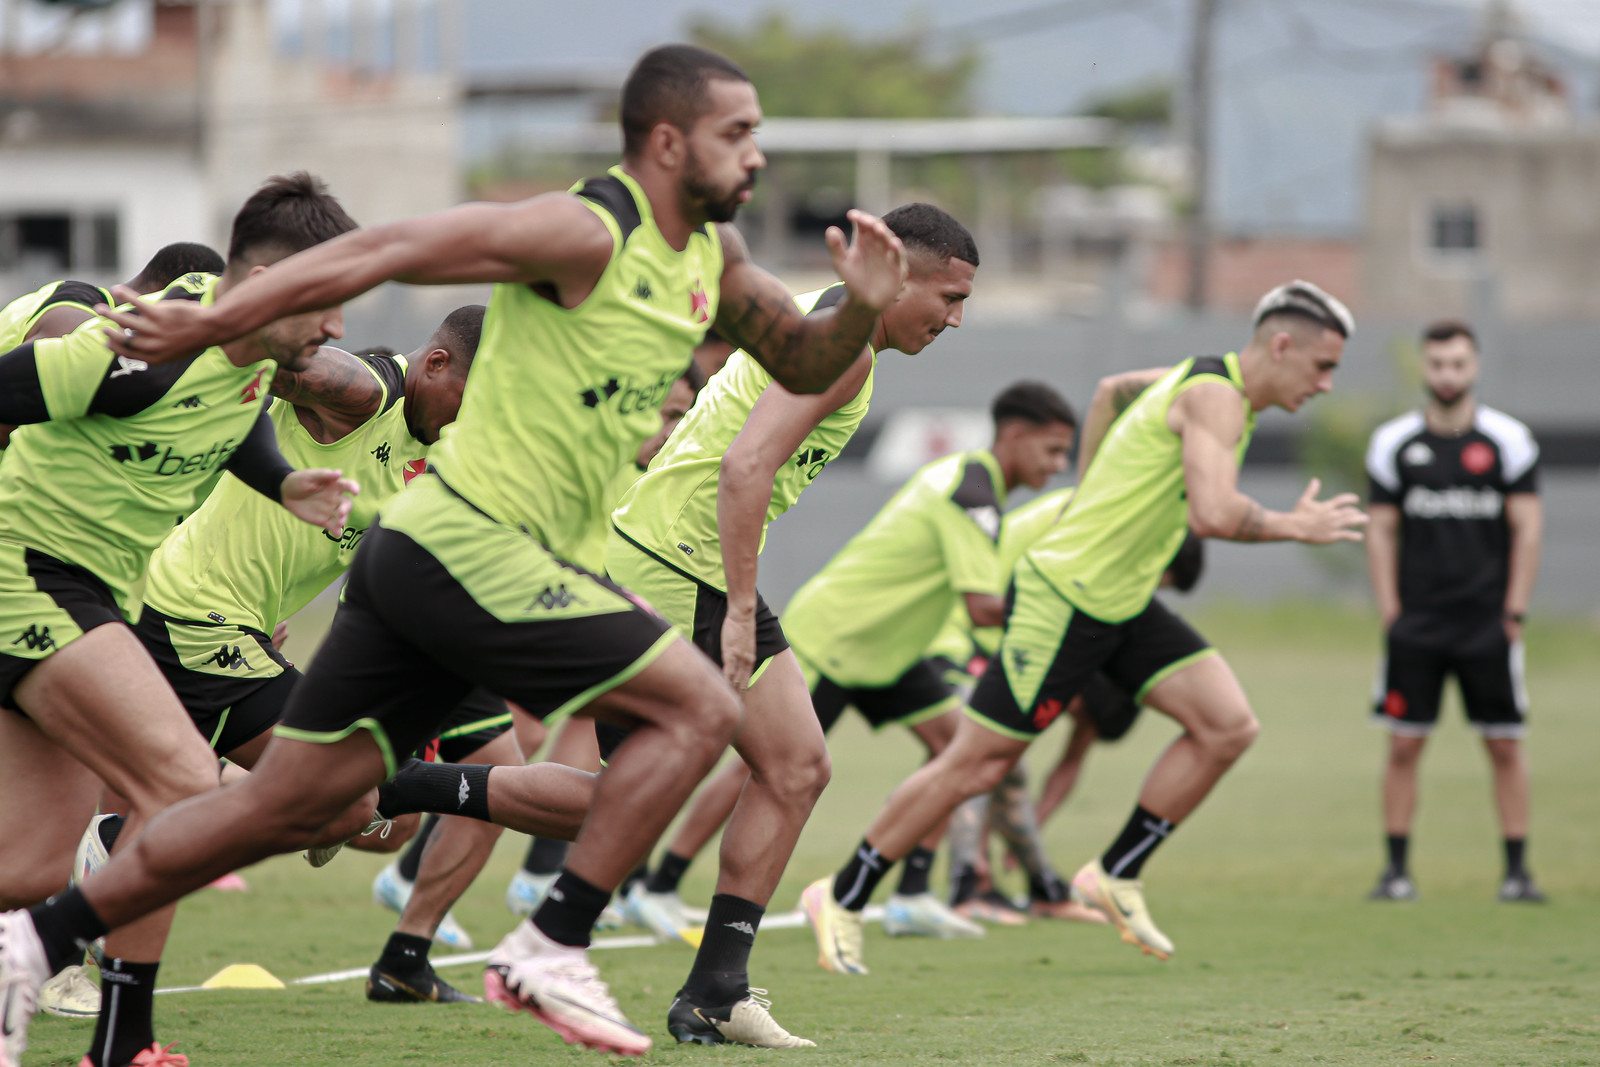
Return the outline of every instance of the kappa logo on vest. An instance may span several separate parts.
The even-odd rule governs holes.
[[[1012,663],[1012,669],[1019,673],[1026,672],[1029,662],[1029,655],[1026,649],[1019,648],[1012,648],[1010,652]]]
[[[34,623],[12,642],[12,646],[23,645],[29,650],[46,651],[57,646],[47,625],[42,627]]]
[[[546,586],[523,611],[532,612],[536,610],[552,610],[563,609],[575,604],[585,603],[585,599],[569,591],[564,583],[554,586]]]
[[[199,395],[191,395],[175,402],[172,407],[177,408],[192,409],[196,409],[204,406],[204,402]]]
[[[391,453],[390,443],[384,442],[370,452],[380,463],[386,467],[388,466]]]
[[[800,449],[795,458],[795,465],[798,469],[806,471],[808,479],[814,480],[818,476],[829,461],[830,457],[826,450],[820,448]]]
[[[632,295],[637,299],[644,301],[652,300],[653,292],[648,282],[644,277],[638,278],[632,291]]]
[[[218,649],[205,663],[214,663],[225,670],[236,670],[242,667],[246,669],[252,669],[239,646],[223,644]]]

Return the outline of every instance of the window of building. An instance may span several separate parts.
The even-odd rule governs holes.
[[[0,273],[20,270],[41,276],[50,276],[116,273],[120,264],[120,228],[118,216],[113,212],[74,213],[66,210],[56,211],[0,212]]]
[[[1432,206],[1428,238],[1430,252],[1449,255],[1470,254],[1478,252],[1482,244],[1482,232],[1477,207],[1470,203],[1446,203]]]

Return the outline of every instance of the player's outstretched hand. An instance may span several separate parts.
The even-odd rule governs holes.
[[[1322,487],[1320,479],[1312,478],[1296,504],[1293,513],[1299,521],[1299,535],[1296,539],[1306,543],[1327,544],[1345,541],[1361,542],[1364,538],[1362,529],[1370,519],[1358,506],[1358,497],[1352,493],[1342,493],[1323,501],[1316,498]]]
[[[113,296],[127,305],[115,308],[102,304],[95,307],[96,313],[114,322],[117,326],[104,328],[104,332],[114,353],[151,364],[159,364],[193,355],[228,339],[217,336],[209,317],[209,309],[192,300],[167,300],[145,301],[132,289],[119,285],[112,289]]]
[[[901,290],[907,269],[904,245],[882,220],[864,211],[852,209],[846,214],[852,225],[852,237],[847,246],[842,229],[830,226],[825,235],[834,268],[854,299],[880,313],[892,303]]]
[[[352,505],[352,498],[359,493],[359,486],[354,480],[343,477],[341,471],[333,469],[304,469],[294,471],[284,479],[280,492],[283,506],[303,521],[322,528],[335,538],[342,536]]]
[[[724,677],[738,694],[742,694],[748,689],[755,664],[755,624],[753,615],[730,610],[724,621],[721,632],[721,647]]]

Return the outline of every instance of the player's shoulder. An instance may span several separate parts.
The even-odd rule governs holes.
[[[1369,440],[1369,453],[1396,451],[1412,438],[1425,431],[1426,425],[1423,413],[1419,410],[1413,410],[1385,421],[1374,429]]]
[[[1479,403],[1474,416],[1474,428],[1492,441],[1499,452],[1503,476],[1509,482],[1514,482],[1534,466],[1539,457],[1539,447],[1529,427],[1514,417]]]
[[[1534,445],[1535,440],[1531,429],[1524,423],[1509,414],[1479,403],[1474,416],[1474,428],[1499,444],[1502,448]]]
[[[1422,411],[1416,410],[1390,419],[1375,429],[1368,443],[1365,464],[1369,476],[1391,492],[1398,491],[1400,484],[1400,453],[1405,446],[1426,430],[1426,424]]]

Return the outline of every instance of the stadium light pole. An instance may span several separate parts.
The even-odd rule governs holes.
[[[1209,158],[1211,95],[1212,41],[1220,0],[1195,0],[1193,24],[1187,72],[1188,136],[1191,202],[1187,230],[1187,288],[1186,303],[1191,310],[1202,311],[1207,304],[1207,273],[1210,230],[1209,177]]]

